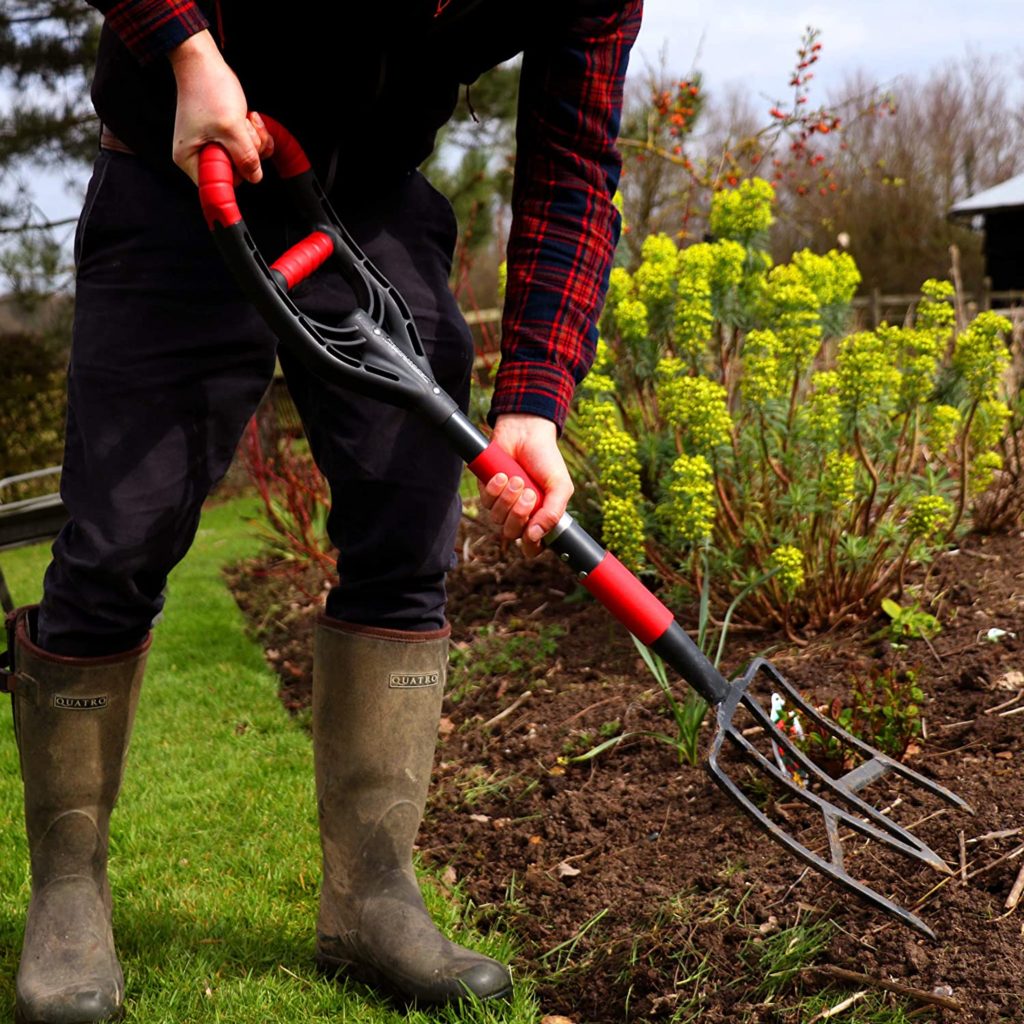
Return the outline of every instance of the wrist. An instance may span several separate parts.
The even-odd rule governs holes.
[[[176,77],[188,73],[191,69],[208,64],[211,61],[223,62],[223,58],[209,30],[204,29],[192,35],[169,51],[167,56]]]
[[[495,418],[494,425],[496,429],[500,425],[505,428],[515,427],[543,431],[549,429],[553,437],[557,432],[556,424],[548,418],[534,413],[500,413]]]

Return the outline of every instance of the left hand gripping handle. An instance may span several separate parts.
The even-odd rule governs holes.
[[[201,149],[199,157],[199,198],[209,230],[232,228],[243,221],[235,193],[237,174],[229,155],[221,145],[212,142]],[[290,290],[320,267],[334,253],[334,242],[321,231],[314,231],[269,266],[282,288]],[[312,179],[311,165],[302,147],[291,133],[272,117],[261,115],[268,132],[274,140],[274,150],[271,160],[279,176],[284,180],[300,178],[305,175]]]
[[[595,542],[570,516],[566,516],[546,542],[557,553],[579,574],[582,585],[597,597],[613,615],[645,643],[650,644],[661,637],[673,619],[671,611],[656,597],[613,555]],[[544,493],[515,458],[491,441],[483,451],[468,463],[469,470],[484,484],[499,472],[510,478],[517,476],[523,479],[525,487],[535,490],[538,496],[537,508],[543,501]]]
[[[643,584],[641,580],[566,514],[544,542],[576,573],[581,584],[621,623],[642,642],[661,656],[709,703],[719,704],[730,693],[728,683],[675,619],[671,610]],[[539,503],[543,500],[543,492],[514,457],[504,451],[494,442],[487,443],[481,436],[482,443],[466,464],[472,473],[484,483],[498,473],[522,478],[525,485],[537,491]]]
[[[235,196],[236,171],[228,153],[219,143],[208,143],[199,152],[199,197],[208,225],[212,230],[215,224],[229,228],[242,220]],[[261,115],[268,132],[274,141],[274,150],[271,160],[281,179],[293,178],[310,171],[311,165],[301,145],[285,127],[269,116]]]

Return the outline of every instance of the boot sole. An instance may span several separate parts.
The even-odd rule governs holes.
[[[117,1022],[124,1018],[126,1010],[123,1005],[111,1014],[101,1018],[83,1019],[79,1022],[74,1022],[74,1024],[101,1024],[101,1022]],[[16,1007],[14,1015],[14,1024],[50,1024],[50,1022],[36,1017],[27,1017],[20,1008]]]
[[[508,1001],[512,996],[514,987],[510,984],[497,992],[482,996],[469,992],[437,998],[409,995],[401,990],[383,974],[373,967],[348,961],[341,961],[318,954],[315,959],[316,967],[323,976],[330,978],[343,978],[363,984],[404,1007],[437,1006],[452,1005],[473,1000],[484,1002]]]

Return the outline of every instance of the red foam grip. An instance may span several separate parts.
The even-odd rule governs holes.
[[[609,551],[596,568],[581,581],[583,586],[599,600],[606,609],[645,645],[650,645],[662,636],[674,620],[672,612],[631,572]]]
[[[234,168],[228,153],[218,144],[206,145],[199,153],[198,184],[199,197],[207,224],[211,231],[216,224],[229,228],[242,220],[234,189]]]
[[[535,491],[538,495],[537,508],[543,503],[544,493],[529,476],[516,460],[492,441],[481,454],[467,464],[471,472],[480,480],[485,483],[498,473],[505,473],[509,478],[517,476],[524,480],[525,486]]]
[[[285,179],[297,176],[310,170],[311,165],[303,149],[293,135],[276,120],[266,115],[260,115],[269,133],[274,140],[274,151],[271,159],[280,177]]]
[[[287,251],[271,264],[270,269],[279,271],[284,277],[289,291],[317,270],[334,252],[333,242],[327,234],[318,231],[312,233]]]

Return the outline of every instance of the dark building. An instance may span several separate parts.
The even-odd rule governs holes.
[[[955,204],[950,211],[950,217],[971,222],[973,226],[984,229],[984,246],[986,275],[991,281],[992,291],[999,292],[1024,290],[1024,173]]]

